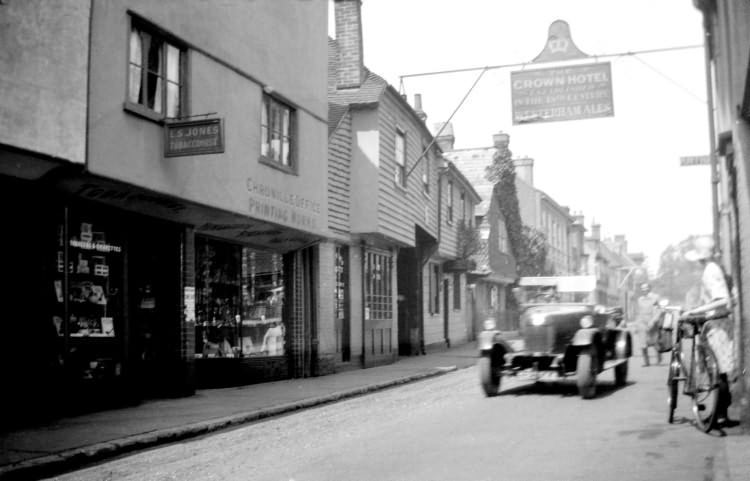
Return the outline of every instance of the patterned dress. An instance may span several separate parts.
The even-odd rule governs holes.
[[[731,317],[709,321],[706,337],[709,345],[716,356],[720,372],[725,373],[731,373],[735,367],[735,362],[733,336],[733,323]],[[705,304],[724,298],[731,300],[731,296],[721,267],[716,262],[709,262],[705,266],[701,281],[701,302]]]

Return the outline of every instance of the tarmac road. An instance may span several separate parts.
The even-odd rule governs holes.
[[[750,480],[750,462],[737,463],[737,455],[747,459],[730,432],[728,437],[703,434],[689,424],[688,397],[681,396],[676,425],[666,423],[666,365],[642,369],[634,358],[630,363],[631,375],[627,387],[614,388],[612,370],[601,374],[597,398],[583,401],[577,394],[573,380],[537,383],[505,378],[501,396],[487,399],[480,391],[476,367],[333,404],[323,406],[117,459],[56,478],[62,480],[382,480],[690,480]]]

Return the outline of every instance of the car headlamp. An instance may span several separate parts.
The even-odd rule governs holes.
[[[490,318],[489,318],[485,320],[484,319],[483,326],[484,330],[494,330],[496,327],[496,323],[494,319]]]
[[[532,313],[530,316],[530,323],[535,326],[540,326],[545,324],[546,318],[545,314],[541,313]]]
[[[590,315],[586,315],[581,318],[580,322],[580,326],[585,329],[593,327],[594,323],[594,318]]]

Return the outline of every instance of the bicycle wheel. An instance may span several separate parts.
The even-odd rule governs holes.
[[[696,422],[698,428],[705,432],[709,432],[714,427],[716,420],[716,414],[720,396],[719,389],[719,370],[716,358],[712,350],[706,345],[700,344],[695,347],[695,353],[693,361],[692,374],[694,378],[694,385],[695,389],[691,395],[693,403],[693,412]]]
[[[680,363],[677,355],[673,350],[670,364],[667,384],[668,388],[668,404],[669,408],[668,417],[668,421],[671,425],[674,421],[674,413],[677,407],[678,385],[679,381],[678,379],[680,372]]]

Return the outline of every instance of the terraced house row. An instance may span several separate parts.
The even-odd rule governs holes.
[[[3,270],[0,293],[5,310],[0,376],[13,404],[3,422],[90,411],[155,397],[192,395],[195,390],[317,375],[397,361],[399,356],[418,355],[473,339],[485,315],[504,316],[509,288],[517,275],[502,218],[487,182],[472,183],[466,166],[446,155],[447,130],[437,139],[427,126],[418,95],[413,105],[363,63],[360,0],[336,0],[336,40],[329,38],[327,2],[207,2],[200,0],[73,0],[62,2],[8,0],[0,4],[0,40],[5,50],[0,68],[0,209],[6,227],[0,241]],[[478,232],[477,249],[466,249],[473,232]]]

